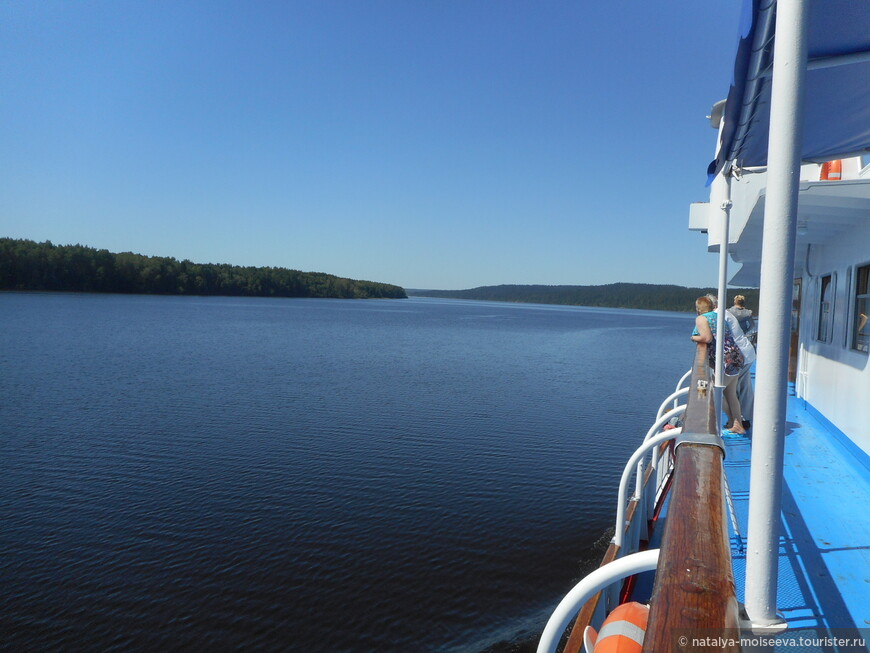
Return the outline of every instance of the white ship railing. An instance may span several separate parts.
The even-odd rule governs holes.
[[[650,450],[663,443],[675,439],[682,431],[681,427],[664,432],[646,440],[634,453],[629,460],[624,469],[621,479],[618,493],[617,514],[613,541],[622,551],[624,544],[624,534],[627,524],[625,519],[626,507],[626,495],[629,481],[634,466],[638,464],[638,482],[635,496],[631,499],[644,504],[643,490],[641,479],[643,459]]]
[[[593,596],[614,583],[632,575],[655,569],[659,558],[659,549],[653,549],[633,554],[614,561],[595,570],[579,582],[562,600],[554,611],[545,627],[536,653],[554,653],[563,633],[578,610]]]
[[[662,448],[663,444],[676,438],[682,431],[678,428],[667,429],[668,423],[684,414],[687,405],[679,403],[689,394],[688,382],[692,373],[691,369],[678,380],[674,391],[663,402],[656,413],[656,419],[643,439],[639,448],[629,460],[624,470],[618,495],[615,535],[599,569],[616,569],[611,565],[618,560],[632,559],[649,538],[648,526],[652,521],[665,498],[667,482],[673,466],[672,448]],[[606,611],[616,606],[621,598],[619,592],[625,575],[614,577],[571,608],[575,613],[579,607],[588,602],[587,610],[592,609],[597,620],[602,620]],[[626,498],[631,473],[637,465],[637,481],[634,494],[630,499]],[[648,453],[653,450],[652,462],[649,467],[644,468],[644,458]],[[563,601],[562,607],[569,605]]]
[[[648,494],[647,509],[652,510],[655,506],[648,500],[655,500],[669,471],[670,463],[670,458],[662,465],[659,460],[659,449],[653,449],[651,467],[656,472],[655,491]],[[644,444],[652,438],[666,425],[674,418],[682,416],[686,409],[686,405],[679,405],[658,418],[644,437]],[[639,500],[643,499],[643,459],[637,462],[637,474],[634,499]],[[670,402],[671,398],[675,396],[683,396],[688,394],[690,389],[686,388],[672,394],[663,406]],[[624,503],[625,497],[621,494],[617,500]]]
[[[629,459],[620,481],[614,537],[599,569],[582,581],[560,604],[547,626],[538,651],[553,651],[572,618],[578,615],[565,648],[565,653],[576,653],[581,649],[585,627],[601,623],[608,612],[631,594],[632,580],[622,580],[634,573],[616,574],[614,564],[637,559],[638,551],[652,538],[647,530],[653,527],[667,495],[671,494],[669,516],[674,516],[665,529],[654,592],[668,597],[650,612],[649,644],[643,650],[656,651],[668,649],[662,634],[676,627],[687,627],[681,611],[668,612],[667,607],[698,599],[679,594],[691,591],[691,583],[679,582],[672,588],[669,582],[678,577],[702,579],[719,600],[708,605],[710,627],[717,633],[721,628],[736,627],[731,618],[736,609],[727,533],[727,515],[719,512],[726,502],[722,466],[723,444],[718,434],[711,370],[707,362],[707,344],[697,345],[693,369],[681,378],[676,390],[661,404],[655,421],[640,446]],[[634,468],[638,470],[638,483],[631,499],[625,498]],[[682,472],[673,475],[674,463],[678,456]],[[644,458],[653,451],[651,464],[644,471]],[[664,444],[676,438],[680,445],[676,448]],[[682,427],[673,426],[675,417],[681,418]],[[699,528],[700,537],[693,536],[691,528]],[[688,404],[678,405],[683,396]],[[720,543],[717,534],[726,534]]]

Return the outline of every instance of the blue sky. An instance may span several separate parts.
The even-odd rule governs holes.
[[[209,262],[278,266],[422,288],[464,288],[505,283],[598,284],[622,281],[715,286],[716,258],[706,252],[706,238],[686,230],[689,202],[707,200],[705,168],[713,155],[716,134],[705,118],[714,102],[726,96],[737,37],[740,0],[648,2],[421,0],[285,1],[97,0],[74,2],[8,0],[0,4],[0,235]]]

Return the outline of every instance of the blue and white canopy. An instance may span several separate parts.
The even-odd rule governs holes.
[[[870,153],[870,0],[811,0],[810,5],[802,160],[812,162],[820,162]],[[766,166],[771,89],[771,74],[775,33],[776,0],[744,0],[741,34],[732,81],[724,111],[724,121],[716,158],[707,170],[712,179],[729,161],[739,167]]]

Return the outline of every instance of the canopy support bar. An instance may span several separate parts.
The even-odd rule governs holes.
[[[752,622],[759,625],[771,625],[780,621],[776,613],[777,568],[781,522],[781,507],[790,324],[803,117],[803,102],[807,52],[808,0],[780,0],[777,5],[768,154],[768,185],[763,234],[759,311],[763,318],[759,322],[756,399],[750,487],[745,604],[747,613]]]

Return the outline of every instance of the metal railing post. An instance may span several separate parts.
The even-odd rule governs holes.
[[[623,547],[625,524],[626,500],[627,487],[634,467],[646,454],[649,450],[663,442],[674,439],[681,433],[681,429],[673,429],[648,439],[636,450],[627,463],[623,472],[620,483],[617,507],[616,527],[613,541],[618,547]]]
[[[679,406],[678,401],[679,397],[687,395],[690,390],[688,386],[683,388],[679,388],[666,399],[661,405],[657,413],[656,419],[659,419],[664,413],[665,408],[672,400],[674,403],[673,409]]]

